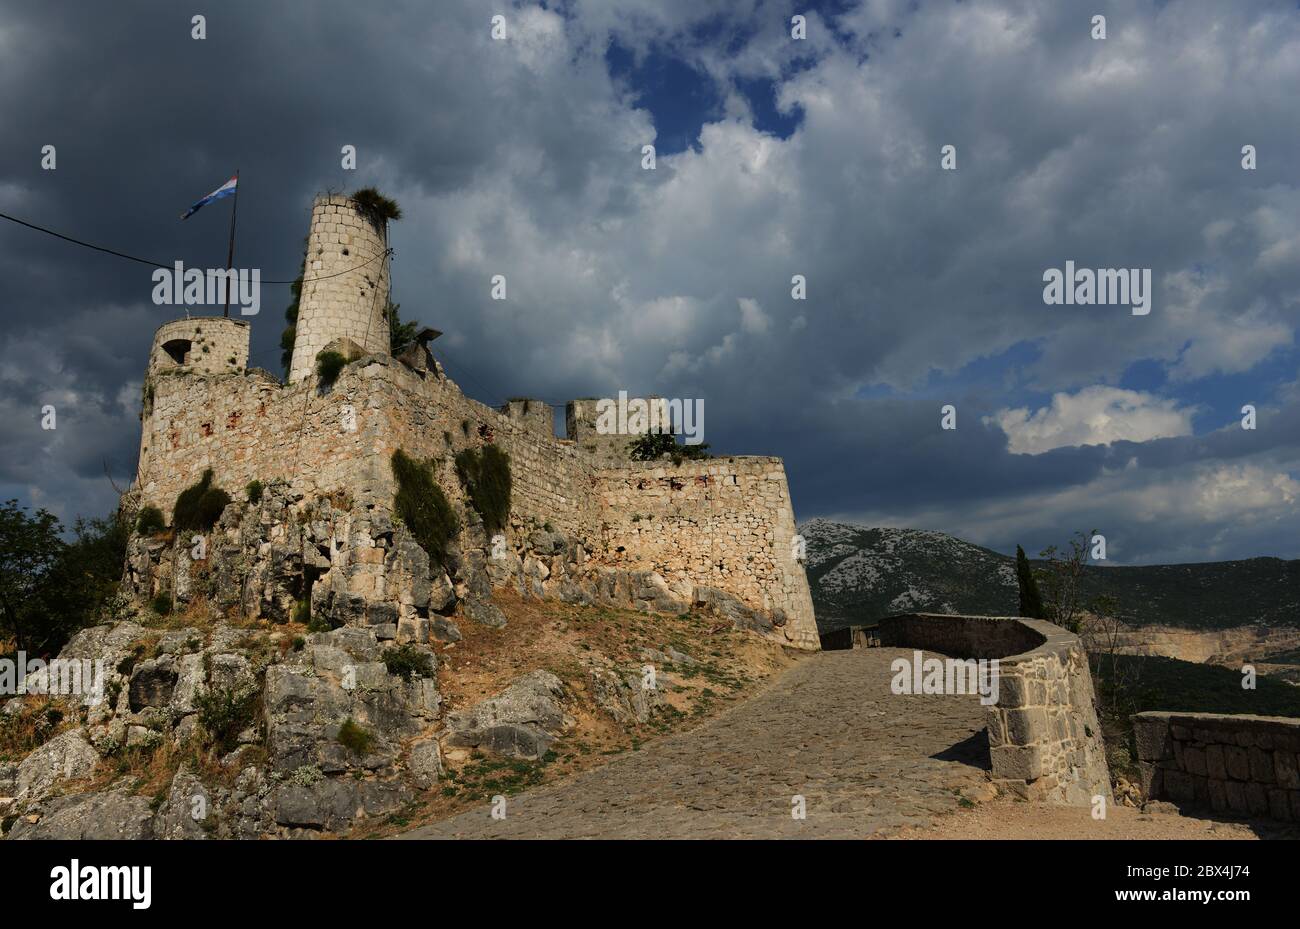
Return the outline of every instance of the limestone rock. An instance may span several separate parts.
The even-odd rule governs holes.
[[[49,803],[37,821],[20,820],[8,836],[13,839],[99,840],[141,840],[153,838],[153,815],[148,798],[131,794],[124,789],[101,793],[89,793],[59,798]]]
[[[82,779],[90,775],[99,761],[99,755],[89,742],[84,729],[74,729],[57,736],[38,748],[19,764],[16,780],[18,798],[38,798],[45,795],[59,781]]]
[[[481,599],[476,596],[470,596],[462,601],[462,608],[467,618],[482,625],[488,626],[492,628],[504,628],[507,624],[506,618],[496,606],[485,599]]]
[[[168,655],[138,663],[132,670],[129,686],[129,705],[132,712],[138,712],[147,707],[164,707],[171,701],[178,677],[174,658]]]
[[[457,747],[478,747],[498,754],[520,758],[537,758],[545,754],[557,733],[567,727],[568,721],[559,703],[564,691],[562,682],[552,672],[537,670],[518,679],[500,693],[462,711],[448,714],[446,744]]]

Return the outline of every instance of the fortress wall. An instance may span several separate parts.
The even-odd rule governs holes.
[[[439,482],[450,499],[464,503],[464,495],[454,468],[454,457],[461,449],[495,443],[510,456],[512,481],[511,520],[521,528],[550,526],[590,545],[597,519],[592,492],[593,466],[570,445],[539,428],[532,418],[515,419],[464,395],[454,383],[444,378],[422,377],[387,359],[370,359],[364,373],[379,381],[388,428],[376,447],[383,476],[391,483],[391,470],[386,462],[397,447],[416,458],[436,460]]]
[[[311,498],[342,491],[355,504],[391,507],[395,486],[389,459],[398,447],[414,458],[433,461],[439,484],[464,514],[467,504],[453,464],[457,451],[494,442],[510,456],[512,477],[511,538],[548,527],[583,543],[593,567],[625,572],[658,571],[688,603],[697,587],[718,588],[756,611],[785,617],[781,632],[792,645],[816,650],[818,639],[804,566],[794,560],[795,520],[780,458],[731,458],[682,463],[630,463],[629,467],[603,469],[569,442],[544,433],[530,417],[513,418],[465,396],[453,382],[432,374],[421,375],[388,357],[375,354],[346,366],[333,386],[322,394],[313,375],[287,388],[263,373],[217,376],[157,376],[153,400],[146,403],[138,481],[141,503],[158,506],[169,519],[177,495],[211,467],[217,484],[239,500],[249,480],[287,479],[293,492]]]
[[[819,647],[810,592],[803,566],[794,560],[795,519],[781,459],[769,457],[733,457],[684,462],[679,466],[663,463],[634,463],[624,468],[600,470],[597,474],[597,491],[602,510],[603,562],[610,566],[659,572],[671,583],[713,586],[734,595],[754,609],[783,611],[787,619],[786,635],[802,647]]]
[[[988,736],[994,782],[1002,789],[1026,799],[1074,805],[1089,805],[1095,795],[1110,797],[1110,779],[1087,658],[1078,636],[1050,623],[1022,618],[925,614],[909,614],[884,618],[879,625],[882,646],[923,648],[959,658],[998,659],[998,700],[988,709]]]
[[[285,388],[267,375],[169,376],[156,378],[153,403],[146,403],[137,481],[142,505],[157,505],[169,520],[178,493],[199,479],[205,468],[212,468],[216,484],[239,500],[250,480],[288,479],[301,494],[315,496],[346,489],[356,500],[359,489],[372,486],[379,418],[364,416],[376,394],[370,383],[345,374],[325,397],[316,392],[313,380]],[[345,407],[356,410],[356,432],[343,429]]]
[[[1289,822],[1300,822],[1300,718],[1192,713],[1144,712],[1133,716],[1144,793],[1148,799],[1168,799],[1178,804]]]

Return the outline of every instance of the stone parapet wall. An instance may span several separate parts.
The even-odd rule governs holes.
[[[1288,822],[1300,822],[1300,718],[1193,713],[1143,712],[1133,717],[1143,789],[1147,799],[1164,799],[1192,807]]]
[[[1110,797],[1110,780],[1086,654],[1078,637],[1048,622],[1014,617],[992,617],[933,614],[908,614],[881,619],[879,626],[881,645],[931,650],[957,658],[998,659],[998,700],[988,708],[988,735],[993,778],[1000,788],[1022,798],[1074,805],[1089,805],[1095,796]]]

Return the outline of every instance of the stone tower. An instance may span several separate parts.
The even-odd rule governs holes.
[[[168,321],[159,326],[154,335],[147,374],[151,376],[170,371],[182,371],[200,374],[220,374],[241,373],[247,366],[249,355],[250,328],[248,321],[219,317],[205,317],[198,316]]]
[[[314,373],[317,354],[335,339],[346,337],[359,344],[366,353],[389,353],[389,332],[385,312],[389,295],[389,269],[385,257],[387,232],[384,220],[376,224],[351,199],[341,195],[317,196],[313,206],[307,249],[304,282],[301,290],[289,381],[295,382]]]

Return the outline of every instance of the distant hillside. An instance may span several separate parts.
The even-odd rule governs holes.
[[[864,527],[818,519],[807,522],[799,529],[807,541],[807,570],[819,627],[824,631],[855,623],[869,622],[890,614],[913,611],[1014,615],[1019,608],[1013,558],[934,531]],[[1221,629],[1245,625],[1300,626],[1300,560],[1257,558],[1239,561],[1136,567],[1088,567],[1083,590],[1087,599],[1104,593],[1117,599],[1120,618],[1131,625],[1160,625],[1198,629]]]

